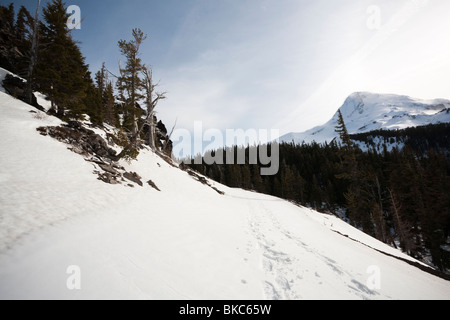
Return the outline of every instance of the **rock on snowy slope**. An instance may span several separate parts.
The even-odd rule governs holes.
[[[415,99],[410,97],[390,94],[379,94],[364,92],[359,92],[351,95],[347,98],[340,110],[342,114],[348,130],[350,134],[354,134],[368,132],[381,129],[392,130],[442,123],[450,123],[450,114],[448,111],[450,107],[450,101],[442,99],[428,100]],[[338,114],[336,113],[332,119],[325,124],[301,133],[289,133],[279,139],[284,142],[293,142],[299,144],[303,142],[310,143],[314,141],[318,143],[330,142],[338,136],[334,129],[337,126]]]
[[[169,164],[150,151],[142,151],[137,161],[119,163],[129,172],[135,172],[145,181],[152,181],[159,187],[159,191],[146,184],[139,189],[107,184],[97,180],[93,174],[96,168],[79,154],[69,151],[66,145],[36,131],[36,127],[61,125],[60,121],[52,117],[37,118],[30,111],[31,107],[5,94],[0,93],[0,232],[0,299],[450,299],[450,282],[423,271],[404,261],[418,262],[396,250],[373,239],[332,216],[324,215],[277,198],[227,187],[208,181],[215,188],[226,192],[222,195],[185,172]]]

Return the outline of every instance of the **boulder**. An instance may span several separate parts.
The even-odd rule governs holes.
[[[3,81],[2,84],[7,93],[16,98],[28,103],[27,99],[26,90],[27,85],[26,81],[25,81],[20,78],[8,74]],[[31,100],[32,98],[31,105],[37,109],[45,112],[44,108],[38,104],[36,97],[32,93]]]
[[[131,172],[125,172],[123,175],[123,177],[141,186],[143,186],[143,184],[141,180],[142,179],[137,173]]]
[[[116,170],[113,168],[113,166],[105,164],[98,164],[103,171],[104,169],[104,171],[115,175],[119,175],[120,173]]]
[[[153,188],[158,191],[161,191],[152,180],[148,180],[150,181],[147,181],[147,185],[148,184]]]
[[[115,185],[116,184],[120,184],[120,182],[116,180],[116,177],[111,174],[107,172],[103,173],[99,173],[98,176],[98,180],[104,181],[103,182]]]

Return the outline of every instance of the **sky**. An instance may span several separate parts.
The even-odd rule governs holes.
[[[79,5],[82,17],[81,29],[72,31],[73,37],[78,41],[92,72],[96,72],[104,61],[111,71],[116,72],[121,58],[117,43],[121,39],[130,40],[132,28],[140,27],[148,36],[141,52],[142,61],[153,67],[155,80],[159,80],[159,90],[167,92],[167,98],[158,105],[158,116],[171,128],[176,121],[178,127],[192,131],[196,121],[201,121],[204,129],[278,129],[281,134],[304,131],[328,121],[351,93],[359,91],[402,94],[425,99],[450,97],[450,1],[444,0],[241,0],[66,0],[66,5]],[[23,4],[32,12],[38,0],[14,0],[16,8]],[[1,4],[9,4],[9,0],[0,0]]]

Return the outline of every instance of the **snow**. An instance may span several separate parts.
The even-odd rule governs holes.
[[[4,151],[0,155],[0,299],[223,299],[227,300],[292,299],[450,299],[450,283],[374,249],[407,259],[414,260],[400,252],[373,239],[332,216],[324,215],[277,198],[232,188],[211,182],[216,188],[225,192],[222,196],[211,188],[196,181],[185,172],[169,164],[150,151],[142,151],[137,161],[120,163],[129,171],[138,172],[145,186],[109,185],[97,180],[93,165],[67,149],[66,145],[38,133],[35,127],[60,124],[59,120],[49,116],[41,120],[29,112],[33,108],[0,92],[0,149]],[[70,290],[67,282],[73,274],[66,273],[71,265],[80,269],[80,289]],[[380,288],[371,288],[369,280],[374,266],[380,273]],[[160,188],[160,193],[145,183],[150,179]]]
[[[354,134],[368,132],[381,129],[390,130],[404,129],[410,127],[424,126],[429,124],[450,123],[450,113],[444,110],[450,108],[450,101],[442,99],[428,100],[423,100],[400,95],[386,94],[380,94],[364,92],[359,92],[351,95],[347,98],[340,110],[343,116],[347,129],[350,134]],[[280,140],[289,143],[293,141],[297,144],[314,142],[321,143],[330,142],[339,136],[335,131],[337,124],[338,116],[337,112],[332,119],[322,126],[319,126],[302,133],[290,133],[280,138]]]
[[[51,102],[48,100],[47,100],[45,95],[41,93],[37,92],[34,93],[34,94],[37,100],[37,103],[41,106],[47,111],[51,109]]]

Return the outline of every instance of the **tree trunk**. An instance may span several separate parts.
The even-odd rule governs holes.
[[[146,122],[149,127],[148,139],[148,143],[150,147],[153,151],[156,151],[155,139],[156,137],[155,110],[154,112],[156,106],[157,100],[156,101],[153,99],[155,86],[153,84],[152,72],[151,68],[145,67],[144,69],[145,81],[146,93],[147,115],[147,120]]]
[[[153,111],[150,115],[148,123],[149,127],[149,132],[148,141],[149,145],[152,150],[156,150],[155,140],[156,134],[156,129],[154,121],[154,118]]]
[[[29,66],[27,84],[26,92],[28,103],[31,104],[33,103],[32,95],[33,85],[32,76],[34,71],[34,67],[36,63],[37,57],[37,45],[39,26],[39,14],[40,4],[41,0],[38,0],[37,8],[36,10],[33,31],[33,35],[31,51],[31,56]]]

